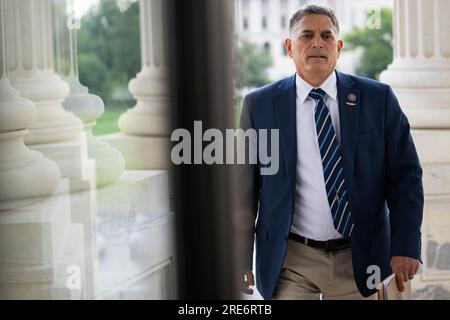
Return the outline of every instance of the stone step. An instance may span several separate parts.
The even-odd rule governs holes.
[[[450,130],[437,129],[433,130],[419,129],[413,129],[411,132],[413,137],[416,148],[422,165],[427,164],[441,164],[450,163]]]

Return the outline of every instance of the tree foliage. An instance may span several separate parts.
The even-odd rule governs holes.
[[[254,44],[249,42],[243,42],[237,49],[235,53],[235,70],[236,86],[237,88],[252,87],[260,87],[270,82],[267,74],[267,70],[273,63],[271,56],[264,48],[261,48]]]
[[[118,88],[126,86],[131,78],[133,78],[140,69],[139,6],[137,1],[133,1],[125,11],[121,11],[117,1],[105,0],[100,0],[99,4],[88,12],[81,20],[81,28],[78,32],[78,53],[80,81],[89,88],[91,92],[99,95],[109,104],[112,100],[112,93]]]
[[[345,50],[352,50],[358,47],[362,47],[364,50],[361,59],[360,64],[357,68],[356,72],[361,75],[374,79],[379,79],[379,75],[392,61],[393,56],[392,39],[392,10],[384,8],[380,10],[380,28],[354,28],[352,32],[348,34],[344,37],[345,45]],[[372,13],[368,12],[366,19],[373,19]]]

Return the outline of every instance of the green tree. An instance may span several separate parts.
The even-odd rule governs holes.
[[[125,11],[121,10],[117,1],[101,0],[98,5],[90,10],[81,20],[81,28],[78,33],[78,49],[80,81],[90,89],[90,91],[102,97],[107,105],[112,103],[112,93],[118,88],[127,86],[129,80],[134,77],[140,68],[139,10],[139,5],[137,1],[133,1]]]
[[[386,69],[388,65],[392,62],[393,57],[392,38],[392,11],[386,8],[380,9],[380,28],[354,28],[352,32],[348,34],[344,37],[345,46],[345,50],[353,50],[358,47],[362,47],[364,50],[361,59],[360,64],[357,68],[356,72],[361,75],[374,79],[378,79],[381,72]],[[368,12],[366,19],[373,19],[373,12]]]
[[[267,70],[273,63],[271,56],[264,48],[260,48],[255,44],[247,42],[243,42],[236,50],[235,55],[235,74],[236,86],[237,88],[250,87],[260,87],[270,82],[267,74]]]

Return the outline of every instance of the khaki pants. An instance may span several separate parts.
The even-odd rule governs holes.
[[[353,274],[351,248],[336,252],[328,252],[305,245],[290,239],[289,238],[287,252],[282,271],[281,271],[273,297],[276,300],[316,300],[320,299],[322,293],[322,299],[326,299],[358,300],[365,299],[376,300],[376,294],[366,298],[361,295],[357,289]]]

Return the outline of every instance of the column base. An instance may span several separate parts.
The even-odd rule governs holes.
[[[96,138],[107,142],[121,152],[125,159],[125,168],[129,170],[149,170],[166,169],[170,168],[170,140],[167,136],[162,137],[154,136],[134,136],[121,133],[116,133],[98,137]]]
[[[29,133],[25,137],[25,143],[28,145],[36,144],[51,143],[75,139],[80,136],[82,132],[83,126],[81,122],[77,117],[73,119],[69,119],[73,122],[63,125],[54,125],[51,127],[47,127],[47,124],[33,123],[29,130]]]
[[[22,97],[29,99],[35,104],[37,111],[37,118],[30,126],[29,134],[25,136],[25,144],[40,144],[64,141],[77,138],[82,132],[83,128],[83,122],[72,113],[64,110],[62,104],[70,91],[69,85],[64,81],[51,69],[44,70],[38,69],[32,76],[24,74],[18,74],[17,70],[10,73],[11,77],[11,83],[14,88],[20,91]]]
[[[415,128],[450,128],[450,71],[448,59],[396,59],[380,76],[380,81],[387,83],[392,86],[398,98],[400,104],[411,124]]]
[[[394,61],[388,68],[380,74],[380,81],[390,84],[393,88],[422,88],[433,89],[440,88],[444,89],[450,87],[450,73],[449,60],[419,59],[412,59],[408,60],[404,59],[394,60]]]
[[[169,131],[169,118],[167,114],[168,106],[163,105],[167,103],[167,99],[148,98],[148,101],[141,97],[136,106],[128,110],[123,114],[120,117],[118,121],[118,125],[122,132],[132,135],[159,136],[167,136]]]
[[[89,158],[95,160],[95,166],[96,186],[101,187],[113,183],[122,173],[125,168],[125,160],[121,153],[117,150],[112,147],[107,143],[103,141],[96,139],[92,137],[88,141],[88,150]]]
[[[395,88],[395,92],[402,109],[405,113],[412,127],[419,129],[443,129],[450,128],[450,89],[436,89],[414,88]]]
[[[47,196],[54,192],[58,185],[60,177],[60,171],[55,163],[44,157],[41,153],[31,150],[24,145],[23,140],[23,136],[26,130],[18,130],[16,131],[0,133],[0,149],[2,153],[0,156],[0,210],[11,209],[17,205],[19,200],[21,206],[39,201],[43,197]]]
[[[83,134],[76,139],[60,142],[44,144],[38,144],[28,145],[29,148],[43,153],[47,157],[55,162],[61,171],[62,177],[66,178],[88,180],[95,182],[95,177],[92,176],[89,167],[90,166],[87,151],[87,145],[86,136]]]

